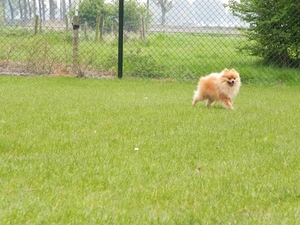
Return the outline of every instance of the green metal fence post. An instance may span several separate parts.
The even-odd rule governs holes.
[[[124,0],[119,0],[119,31],[118,48],[118,78],[122,78],[123,74],[123,23],[124,5]]]

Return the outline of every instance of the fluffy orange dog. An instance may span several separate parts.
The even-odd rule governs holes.
[[[232,102],[238,93],[241,85],[240,77],[238,72],[234,69],[229,70],[226,68],[220,73],[213,73],[207,76],[200,78],[197,89],[195,92],[193,101],[192,105],[194,106],[198,101],[203,101],[207,99],[208,100],[206,106],[208,107],[215,101],[219,101],[226,107],[230,109],[234,109]]]

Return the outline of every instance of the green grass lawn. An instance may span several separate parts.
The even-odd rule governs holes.
[[[0,76],[0,224],[262,224],[300,224],[300,128],[299,87],[278,86],[274,87],[263,87],[243,85],[234,103],[235,111],[223,109],[218,103],[207,110],[204,102],[191,106],[193,92],[196,87],[196,82],[168,82],[145,80],[106,80],[47,77],[18,77]]]

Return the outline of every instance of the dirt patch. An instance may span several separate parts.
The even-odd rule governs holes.
[[[4,75],[25,76],[68,76],[86,77],[95,78],[104,78],[102,77],[110,78],[115,77],[115,73],[112,71],[98,71],[88,66],[80,68],[77,73],[73,71],[71,66],[67,65],[59,64],[45,65],[36,63],[24,62],[18,62],[0,61],[0,75]]]

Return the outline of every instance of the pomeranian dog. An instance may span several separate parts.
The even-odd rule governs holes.
[[[192,104],[193,106],[199,101],[203,101],[207,99],[206,107],[208,107],[215,101],[221,102],[223,106],[230,109],[234,109],[233,104],[233,99],[235,98],[239,91],[241,84],[239,73],[234,69],[230,69],[225,68],[222,72],[218,73],[213,73],[207,76],[200,78],[198,84],[197,90],[195,92]]]

